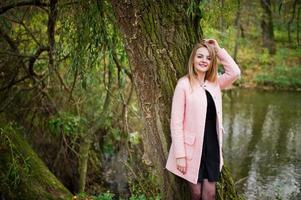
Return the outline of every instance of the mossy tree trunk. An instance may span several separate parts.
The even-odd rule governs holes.
[[[8,199],[29,200],[29,199],[62,200],[72,199],[72,195],[54,175],[49,170],[43,162],[24,139],[12,129],[0,129],[0,179],[0,192]]]
[[[170,145],[170,133],[169,129],[171,104],[174,87],[178,78],[182,77],[186,72],[186,65],[192,48],[197,41],[201,38],[199,26],[200,14],[197,1],[146,1],[140,0],[124,1],[112,0],[112,4],[115,15],[124,40],[125,46],[132,69],[133,79],[144,116],[145,129],[142,134],[144,145],[144,160],[152,165],[157,172],[157,176],[163,199],[188,199],[186,183],[165,170],[166,159]],[[219,192],[220,199],[236,199],[237,195],[231,177],[224,172],[223,180]],[[231,192],[231,198],[228,198],[227,192]]]

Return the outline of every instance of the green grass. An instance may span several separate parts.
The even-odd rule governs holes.
[[[263,65],[258,73],[255,77],[256,83],[260,86],[270,86],[279,89],[301,89],[301,64],[300,62],[301,48],[297,49],[293,49],[282,47],[277,50],[277,53],[269,58],[269,59],[265,58],[265,61],[270,60],[270,62],[262,62]],[[264,54],[259,57],[265,57],[266,55]]]

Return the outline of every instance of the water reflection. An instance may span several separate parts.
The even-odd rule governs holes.
[[[224,137],[224,154],[226,163],[231,170],[235,180],[239,180],[237,184],[238,189],[242,191],[246,198],[251,200],[264,199],[301,199],[300,185],[301,185],[301,109],[301,93],[293,92],[278,92],[247,90],[243,89],[226,92],[223,97],[224,126],[226,133]]]

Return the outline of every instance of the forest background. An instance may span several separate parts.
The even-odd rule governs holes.
[[[234,58],[242,70],[241,78],[235,83],[234,88],[301,91],[301,77],[300,18],[301,2],[297,0],[261,0],[256,1],[230,0],[177,1],[173,2],[158,1],[54,0],[45,1],[33,0],[2,0],[0,6],[0,139],[0,194],[2,199],[34,199],[38,197],[48,199],[71,199],[74,194],[77,198],[114,199],[174,199],[173,193],[184,184],[162,169],[170,142],[168,123],[173,88],[178,78],[185,74],[188,56],[194,43],[200,38],[215,38]],[[229,171],[225,170],[224,177],[219,189],[219,199],[228,199],[222,195],[233,192],[235,199],[240,198],[237,194]],[[188,192],[182,189],[178,198]],[[167,188],[167,183],[171,183],[172,187]]]

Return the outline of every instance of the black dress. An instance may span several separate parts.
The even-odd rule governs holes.
[[[219,171],[220,163],[219,147],[216,128],[216,110],[214,102],[211,95],[210,94],[206,89],[207,103],[207,108],[206,119],[204,135],[203,146],[201,162],[199,170],[198,182],[202,182],[204,179],[208,179],[209,182],[215,182],[219,181],[220,177],[220,169]]]

